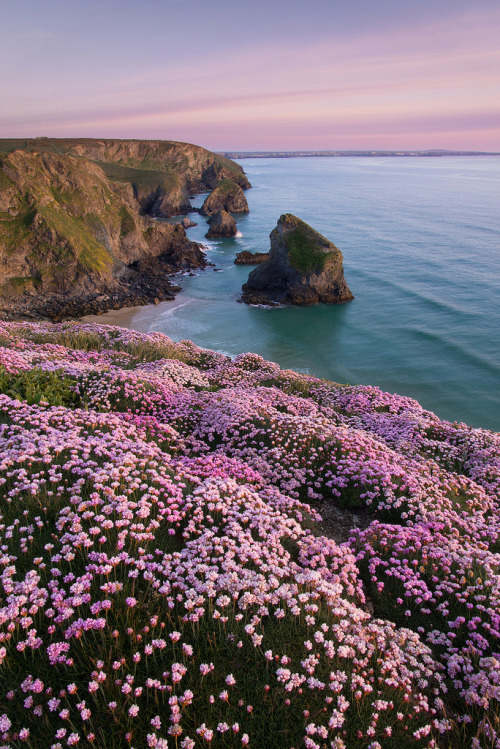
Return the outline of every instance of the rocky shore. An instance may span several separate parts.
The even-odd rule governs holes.
[[[202,245],[190,241],[184,229],[192,224],[188,218],[175,225],[154,221],[152,217],[168,216],[190,207],[189,194],[223,186],[213,200],[217,202],[221,195],[242,205],[243,188],[251,186],[239,165],[194,145],[157,141],[38,140],[18,142],[19,148],[12,150],[12,141],[0,141],[0,316],[5,320],[47,318],[56,321],[123,307],[150,304],[173,299],[180,288],[169,279],[173,274],[206,266]]]
[[[237,265],[259,265],[266,262],[269,258],[269,253],[265,253],[257,252],[253,253],[249,251],[245,250],[237,253],[234,262]]]

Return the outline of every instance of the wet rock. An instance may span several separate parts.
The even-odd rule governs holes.
[[[257,252],[253,253],[247,250],[237,253],[234,263],[238,265],[259,265],[265,262],[269,259],[269,253],[265,253]]]

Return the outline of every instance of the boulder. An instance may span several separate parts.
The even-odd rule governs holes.
[[[210,227],[205,236],[208,238],[215,238],[234,237],[237,232],[237,228],[235,220],[229,213],[223,210],[217,210],[215,213],[211,214],[208,220],[208,223]]]
[[[185,229],[197,226],[197,223],[192,221],[187,215],[186,217],[184,217],[181,223]]]
[[[230,213],[247,213],[249,210],[247,201],[242,188],[230,179],[224,179],[206,198],[200,211],[205,215],[209,215],[219,210],[223,210]]]
[[[259,265],[267,261],[269,257],[269,253],[265,253],[257,252],[253,253],[246,250],[241,252],[237,253],[234,263],[240,265]]]
[[[268,260],[250,273],[248,280],[243,286],[242,301],[251,304],[274,304],[311,305],[319,302],[333,304],[350,301],[354,298],[345,281],[343,270],[343,255],[335,245],[303,221],[292,214],[284,214],[279,219],[277,225],[270,235],[271,247]]]

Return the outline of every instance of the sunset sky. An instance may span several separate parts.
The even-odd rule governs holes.
[[[500,151],[500,4],[498,0],[210,0],[98,0],[3,0],[0,36],[0,137],[72,136],[171,139],[193,142],[215,150],[421,149],[436,148]]]

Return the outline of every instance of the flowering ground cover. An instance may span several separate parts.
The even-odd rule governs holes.
[[[366,387],[342,386],[284,370],[252,353],[231,358],[156,334],[146,334],[100,325],[0,323],[0,747],[208,747],[392,749],[399,747],[500,747],[500,435],[442,421],[410,399]],[[347,542],[326,534],[317,508],[326,502],[367,516],[366,528],[354,528]]]

